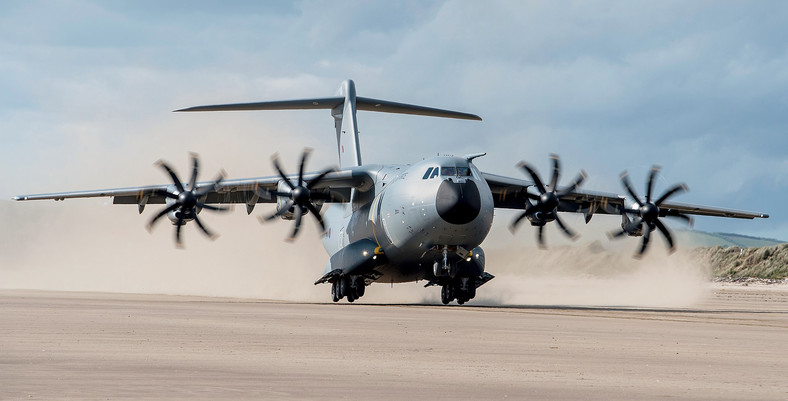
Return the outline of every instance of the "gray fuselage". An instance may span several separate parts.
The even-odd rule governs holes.
[[[478,247],[489,233],[492,224],[494,207],[492,195],[488,185],[472,162],[462,157],[438,156],[407,166],[363,166],[366,173],[374,178],[374,187],[368,191],[354,191],[351,202],[342,204],[325,204],[323,217],[328,228],[322,242],[330,256],[349,244],[364,239],[373,239],[389,262],[375,269],[384,274],[378,282],[403,282],[420,280],[432,275],[434,262],[444,258],[442,249],[450,248],[449,263],[456,262],[464,253]],[[334,269],[328,262],[326,272]]]

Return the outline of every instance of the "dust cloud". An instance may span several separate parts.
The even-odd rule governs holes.
[[[689,307],[704,299],[709,287],[710,267],[701,263],[678,245],[680,250],[670,256],[659,234],[652,235],[650,246],[643,258],[638,260],[632,257],[640,245],[641,238],[626,238],[616,241],[606,239],[606,233],[617,228],[619,216],[597,216],[587,226],[581,216],[564,215],[565,222],[581,235],[578,242],[570,242],[551,224],[545,230],[548,250],[538,249],[535,245],[535,229],[524,224],[513,237],[503,228],[512,216],[503,212],[488,239],[487,270],[497,277],[480,289],[475,302],[487,305],[559,305],[582,306],[659,307]]]
[[[144,227],[163,205],[148,205],[140,216],[135,205],[113,205],[111,198],[26,202],[0,201],[0,288],[214,296],[309,301],[328,300],[328,288],[312,285],[322,274],[326,260],[313,219],[308,216],[295,243],[284,242],[292,227],[292,222],[277,220],[263,226],[256,217],[273,213],[273,204],[259,204],[250,217],[243,206],[224,214],[205,211],[199,215],[208,228],[221,236],[211,242],[191,223],[183,229],[185,250],[174,247],[174,228],[166,218],[161,219],[150,235]],[[223,167],[231,178],[274,175],[269,156],[279,150],[285,170],[295,173],[303,146],[307,143],[316,149],[307,167],[316,170],[335,164],[336,150],[328,113],[315,118],[323,129],[310,131],[289,115],[213,114],[165,113],[144,121],[105,121],[106,126],[90,129],[99,133],[65,143],[57,154],[32,168],[27,167],[5,184],[3,197],[7,199],[16,194],[82,190],[168,183],[170,179],[152,163],[161,158],[167,160],[185,181],[191,173],[188,151],[198,152],[201,162],[200,180],[211,180]],[[287,141],[281,139],[285,126],[298,133],[299,140]]]
[[[200,216],[208,227],[222,236],[211,242],[190,224],[183,231],[185,249],[174,248],[174,227],[164,218],[149,235],[144,224],[163,206],[149,205],[141,216],[135,206],[113,205],[106,199],[88,199],[20,203],[0,200],[0,215],[5,227],[0,235],[0,288],[212,296],[311,302],[330,302],[328,285],[312,285],[321,275],[328,257],[319,241],[316,224],[310,218],[305,220],[301,235],[294,243],[284,242],[293,222],[278,221],[262,225],[255,216],[270,213],[274,206],[261,203],[249,217],[242,206],[226,214],[203,212]],[[580,228],[591,239],[570,245],[555,235],[548,236],[549,250],[534,248],[529,228],[512,237],[497,220],[486,246],[487,268],[496,278],[479,289],[474,305],[550,305],[652,307],[688,307],[703,299],[708,287],[709,269],[681,251],[669,257],[660,240],[655,240],[645,258],[638,260],[631,258],[639,242],[635,238],[620,242],[599,241],[593,237],[605,231],[599,227]],[[399,284],[376,283],[368,288],[362,303],[439,303],[439,287],[424,288],[425,281]]]

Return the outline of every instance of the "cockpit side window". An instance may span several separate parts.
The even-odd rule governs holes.
[[[433,169],[433,167],[429,167],[425,173],[423,177],[423,179],[427,179],[430,178],[430,174],[432,173]]]
[[[457,167],[457,175],[460,176],[471,176],[470,168],[466,167]]]

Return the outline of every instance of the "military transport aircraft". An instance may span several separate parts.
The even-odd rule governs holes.
[[[441,286],[441,302],[462,304],[474,298],[477,288],[495,277],[485,271],[485,254],[480,246],[491,228],[495,208],[519,209],[523,211],[510,225],[512,231],[526,218],[537,230],[537,242],[544,247],[544,226],[553,221],[570,239],[577,236],[559,217],[559,212],[583,213],[587,223],[595,213],[622,215],[621,229],[610,234],[611,239],[623,236],[643,237],[637,256],[642,255],[648,246],[651,232],[658,230],[664,237],[670,250],[674,250],[674,240],[660,218],[673,217],[692,223],[692,215],[751,219],[769,217],[764,214],[667,202],[669,198],[688,189],[684,184],[673,186],[658,197],[653,192],[658,166],[652,169],[647,181],[645,198],[638,196],[625,173],[620,178],[628,197],[578,189],[587,175],[582,171],[568,186],[559,186],[561,168],[558,156],[552,155],[552,175],[545,182],[531,165],[521,162],[518,166],[529,180],[481,172],[472,162],[484,152],[459,157],[438,156],[409,165],[362,164],[356,116],[358,110],[476,120],[482,119],[472,114],[356,96],[354,81],[348,80],[342,83],[336,96],[310,99],[202,106],[176,110],[182,112],[247,110],[330,109],[335,123],[339,167],[315,172],[305,172],[310,149],[304,150],[297,174],[286,175],[276,155],[271,158],[278,175],[257,178],[229,179],[222,172],[214,181],[198,182],[199,164],[197,156],[192,154],[193,169],[188,182],[183,182],[167,163],[157,163],[173,181],[169,184],[113,189],[16,196],[15,200],[27,200],[113,197],[113,203],[137,205],[141,214],[146,204],[164,204],[163,208],[149,221],[148,228],[166,215],[175,227],[175,242],[181,245],[181,228],[192,220],[205,235],[215,237],[198,216],[202,210],[223,211],[227,208],[221,204],[245,204],[249,215],[258,203],[276,203],[275,213],[261,217],[262,222],[278,218],[295,221],[289,239],[297,237],[304,215],[312,214],[322,231],[322,243],[330,256],[322,276],[314,284],[331,283],[331,293],[334,303],[345,297],[349,303],[363,296],[366,286],[374,282],[394,283],[424,280],[427,286]]]

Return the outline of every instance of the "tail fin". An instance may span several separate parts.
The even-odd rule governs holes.
[[[200,106],[176,110],[177,112],[194,111],[270,110],[317,109],[330,109],[335,122],[339,162],[341,168],[357,166],[361,165],[361,159],[356,114],[357,110],[429,116],[473,120],[482,120],[478,115],[381,100],[356,96],[355,83],[351,80],[345,80],[341,85],[335,97],[263,102]]]
[[[357,100],[355,86],[353,80],[345,80],[341,85],[337,94],[343,98],[342,103],[334,107],[331,112],[335,122],[339,161],[340,168],[358,166],[362,165],[358,134],[356,113],[357,107]]]

